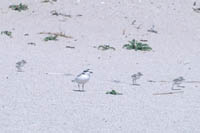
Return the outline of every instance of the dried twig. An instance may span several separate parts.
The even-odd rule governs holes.
[[[175,92],[170,92],[158,93],[153,93],[153,95],[167,95],[171,94],[184,93],[184,91],[177,91]]]
[[[170,83],[174,81],[167,81],[163,80],[157,81],[151,80],[147,80],[147,82],[158,83],[156,82],[165,83]],[[200,83],[200,81],[185,81],[182,83]]]
[[[66,48],[76,49],[75,48],[74,46],[66,46]]]
[[[58,13],[56,10],[52,10],[51,13],[52,15],[59,16],[60,15],[66,17],[72,18],[72,16],[67,14],[62,13]]]
[[[74,37],[70,36],[68,36],[61,32],[59,33],[45,32],[41,32],[38,34],[46,34],[51,35],[58,36],[66,38],[70,38],[70,39]]]

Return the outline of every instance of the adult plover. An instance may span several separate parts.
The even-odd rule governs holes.
[[[140,79],[141,75],[142,76],[144,75],[140,72],[136,73],[138,74],[134,74],[130,77],[132,78],[133,85],[138,85],[140,84],[136,84],[136,80]]]
[[[84,91],[84,86],[86,82],[87,84],[88,80],[89,82],[90,76],[93,72],[89,70],[91,69],[85,69],[87,70],[84,70],[81,74],[77,75],[75,79],[73,80],[72,81],[72,82],[76,82],[78,85],[79,91]],[[80,85],[82,85],[82,90],[80,90]]]
[[[173,80],[172,88],[170,89],[175,90],[181,90],[179,89],[175,89],[174,86],[180,87],[184,88],[184,86],[179,86],[186,80],[181,76]]]

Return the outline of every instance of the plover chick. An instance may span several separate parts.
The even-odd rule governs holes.
[[[174,86],[180,87],[184,88],[184,86],[180,86],[180,83],[181,85],[183,81],[184,83],[185,79],[181,76],[173,80],[172,89],[173,90],[181,90],[179,89],[175,89]]]
[[[136,84],[136,80],[140,79],[141,75],[142,76],[144,75],[140,72],[136,73],[138,74],[134,74],[131,76],[133,84],[134,85],[139,85],[137,84]]]
[[[22,72],[22,67],[24,67],[24,66],[27,62],[24,60],[20,60],[22,61],[18,61],[16,64],[16,67],[18,72]]]
[[[73,80],[72,81],[72,82],[76,82],[78,85],[79,91],[84,91],[84,85],[89,81],[90,77],[90,76],[93,72],[90,71],[90,69],[85,69],[87,70],[84,70],[81,74],[77,75],[75,79]],[[80,85],[82,85],[82,90],[80,90]]]

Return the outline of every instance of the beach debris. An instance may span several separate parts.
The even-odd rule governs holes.
[[[72,18],[72,16],[68,14],[60,13],[59,13],[55,10],[53,10],[50,12],[52,15],[59,16],[59,15],[65,17]]]
[[[139,41],[144,42],[148,42],[148,40],[142,39]]]
[[[12,32],[10,31],[1,31],[2,36],[4,34],[10,37],[11,39],[12,37]]]
[[[141,29],[142,24],[141,24],[137,26],[136,29]]]
[[[20,60],[22,61],[18,61],[16,64],[17,72],[23,72],[22,69],[27,62],[24,60]]]
[[[136,22],[136,20],[133,20],[131,24],[132,25],[134,25]]]
[[[29,45],[36,46],[36,43],[32,42],[28,42],[27,44]]]
[[[84,16],[82,14],[78,14],[75,16],[79,17]]]
[[[110,90],[112,91],[107,91],[106,94],[117,95],[123,95],[123,94],[118,92],[114,90]]]
[[[157,93],[153,93],[153,95],[168,95],[173,94],[184,93],[184,91],[176,91],[174,92],[169,92]]]
[[[179,77],[174,79],[172,84],[172,88],[170,89],[175,90],[180,90],[182,89],[178,89],[178,88],[182,87],[180,88],[184,88],[184,86],[179,86],[186,80],[181,76]],[[173,88],[175,87],[179,87],[177,88]]]
[[[200,13],[200,4],[199,3],[197,4],[196,0],[193,4],[193,8],[192,8],[196,13]],[[198,6],[198,7],[197,8],[197,6]]]
[[[53,2],[57,2],[57,0],[43,0],[42,3],[51,3],[52,5]]]
[[[21,12],[21,11],[29,9],[28,8],[28,6],[24,4],[20,3],[19,5],[10,5],[9,8],[11,8],[13,10]]]
[[[126,31],[127,30],[123,29],[122,34],[123,35],[125,35]]]
[[[66,48],[75,49],[75,47],[73,46],[66,46]]]
[[[140,85],[136,83],[136,80],[140,79],[140,78],[144,75],[140,72],[137,73],[132,75],[131,78],[132,78],[132,82],[133,84],[131,85]]]
[[[68,73],[63,73],[51,72],[47,72],[43,74],[50,75],[56,75],[69,76],[74,76],[72,74]]]
[[[158,34],[156,33],[158,33],[155,29],[155,25],[151,25],[153,26],[148,30],[146,31],[150,32]]]
[[[117,83],[121,83],[121,81],[119,80],[111,80],[111,82]]]
[[[193,8],[194,11],[198,13],[200,13],[200,8]]]
[[[98,50],[102,50],[103,51],[111,49],[111,50],[115,50],[115,48],[111,46],[107,45],[99,45],[98,48]]]
[[[144,51],[149,51],[153,49],[149,46],[147,46],[149,45],[141,42],[139,42],[134,39],[131,41],[128,42],[130,43],[123,45],[123,48],[125,48],[129,50],[130,50],[134,49],[135,51],[139,50]]]
[[[57,10],[53,10],[49,13],[51,13],[51,15],[57,16],[61,16],[65,17],[72,18],[72,15],[68,14],[61,13],[56,11]],[[84,16],[82,14],[79,14],[75,15],[75,17],[79,17]]]
[[[59,32],[59,33],[45,32],[39,32],[39,34],[44,34],[51,35],[51,39],[57,39],[57,37],[59,37],[70,38],[71,40],[72,36],[68,36],[64,34],[66,33]],[[50,39],[49,37],[48,39]]]

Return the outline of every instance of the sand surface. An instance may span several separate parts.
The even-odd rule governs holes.
[[[12,38],[0,33],[0,133],[106,133],[134,133],[138,132],[143,133],[200,133],[200,81],[200,52],[200,13],[193,11],[195,1],[189,0],[60,0],[44,3],[39,0],[1,0],[0,5],[0,32],[8,30],[12,32]],[[94,72],[90,80],[85,86],[85,92],[76,92],[77,84],[70,81],[78,74],[88,67]],[[146,40],[153,50],[148,52],[122,49],[122,46],[132,39],[141,40]],[[169,92],[178,92],[171,90],[172,82],[170,81],[182,75],[187,80],[183,84],[186,88],[181,88],[181,92],[173,94],[165,94]],[[58,37],[58,41],[44,41],[46,34],[38,34],[42,32],[63,33],[74,38],[68,38]],[[19,12],[9,9],[10,5],[20,3],[28,5],[28,10]],[[140,72],[144,75],[137,82],[140,86],[132,85],[131,75]],[[99,50],[95,47],[107,44],[117,49],[104,51]],[[23,72],[18,72],[16,68],[16,63],[24,59],[27,63],[22,67]],[[107,95],[106,92],[113,89],[124,95]],[[51,15],[53,10],[66,15]],[[153,27],[157,33],[147,32]],[[200,6],[200,2],[197,1],[195,7]],[[156,93],[165,93],[162,95],[153,95]],[[157,82],[148,82],[150,79]],[[68,46],[75,48],[66,48]]]

